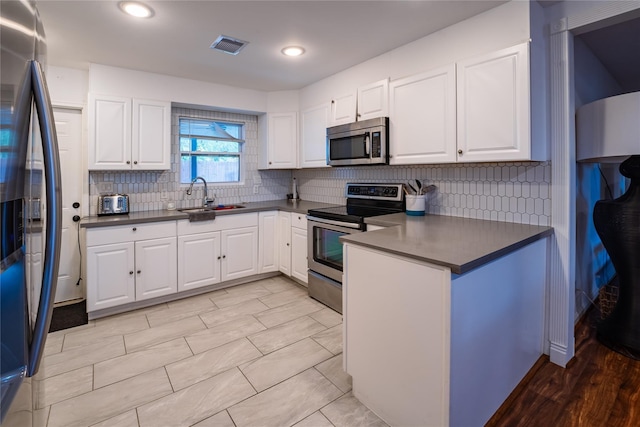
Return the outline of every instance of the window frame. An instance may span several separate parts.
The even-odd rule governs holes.
[[[231,186],[244,185],[246,155],[244,150],[246,142],[246,122],[240,121],[202,117],[195,115],[178,115],[177,132],[178,178],[179,186],[188,186],[191,182],[182,182],[182,157],[183,153],[188,153],[191,161],[189,175],[191,176],[191,180],[195,179],[194,173],[197,173],[197,168],[194,169],[195,162],[197,162],[199,156],[203,157],[208,156],[225,156],[238,157],[238,167],[239,181],[209,181],[207,178],[207,183],[217,186]],[[241,130],[241,138],[236,139],[214,138],[215,137],[185,135],[180,132],[181,124],[182,120],[204,121],[225,124],[239,125]],[[229,152],[193,151],[195,142],[194,139],[202,139],[214,141],[229,141],[239,143],[239,152]],[[190,137],[191,141],[191,150],[187,151],[183,151],[181,141],[182,137]]]

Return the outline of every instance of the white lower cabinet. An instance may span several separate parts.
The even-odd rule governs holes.
[[[279,266],[279,271],[291,277],[291,214],[288,212],[278,212],[278,244]]]
[[[184,220],[122,226],[114,226],[86,229],[87,257],[87,311],[91,312],[158,297],[264,273],[281,271],[303,283],[307,284],[307,235],[305,214],[273,211],[220,216],[211,221],[191,222]]]
[[[170,294],[177,292],[177,259],[176,224],[174,220],[162,223],[107,227],[87,230],[86,236],[87,244],[87,311],[91,312],[128,303]]]
[[[170,294],[177,292],[176,264],[177,254],[177,248],[176,237],[170,237],[166,238],[141,241],[135,243],[136,282],[136,301],[157,297]]]
[[[308,281],[308,276],[307,272],[308,266],[307,253],[308,249],[307,236],[307,224],[306,215],[301,213],[278,212],[278,235],[279,271],[287,275],[296,279],[306,285]]]
[[[135,265],[134,242],[87,247],[87,311],[89,312],[135,301]]]
[[[178,220],[178,290],[183,291],[252,275],[258,274],[258,213],[253,213],[242,214],[219,217],[212,221],[196,222],[192,223],[187,220]]]
[[[258,260],[258,267],[259,273],[275,272],[279,271],[278,222],[278,211],[259,212],[259,224],[258,239],[259,243]]]
[[[222,267],[222,280],[225,281],[253,275],[258,273],[258,226],[249,227],[222,231],[221,236]]]
[[[296,278],[306,284],[308,280],[307,237],[307,230],[293,227],[291,229],[291,276]]]
[[[221,272],[219,259],[221,259],[220,248],[220,232],[209,232],[178,237],[178,290],[183,291],[217,283],[221,281]]]
[[[308,283],[308,263],[307,254],[308,250],[307,233],[307,225],[306,216],[303,214],[291,213],[291,276],[306,284]]]

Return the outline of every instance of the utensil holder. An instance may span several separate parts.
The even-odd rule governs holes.
[[[426,200],[426,195],[405,195],[406,205],[406,214],[410,216],[425,216]]]

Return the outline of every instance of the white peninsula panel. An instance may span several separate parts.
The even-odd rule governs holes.
[[[353,394],[391,426],[467,426],[484,425],[542,354],[546,255],[546,239],[540,239],[461,275],[452,274],[450,268],[346,242],[344,246],[345,268],[343,290],[345,311],[344,318],[344,369],[353,377]]]

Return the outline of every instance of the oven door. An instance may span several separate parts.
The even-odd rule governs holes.
[[[307,217],[308,231],[308,254],[309,258],[308,265],[310,270],[325,276],[339,283],[342,283],[343,259],[343,251],[342,244],[339,240],[340,236],[361,232],[360,225],[352,223],[344,223],[339,221],[329,220],[309,216]]]

